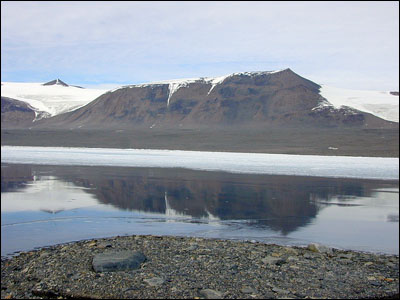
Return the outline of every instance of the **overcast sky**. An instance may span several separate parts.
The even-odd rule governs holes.
[[[114,2],[73,2],[1,1],[1,81],[43,82],[59,78],[70,84],[89,86],[101,84],[122,85],[180,78],[223,76],[232,72],[251,71],[265,71],[289,68],[300,75],[321,84],[354,89],[399,90],[399,5],[398,1],[356,2],[236,2]]]

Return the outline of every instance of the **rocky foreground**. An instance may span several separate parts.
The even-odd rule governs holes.
[[[399,256],[343,251],[312,244],[305,248],[280,246],[260,243],[196,238],[145,236],[127,236],[76,242],[23,253],[11,258],[1,258],[1,299],[24,298],[38,299],[47,298],[67,299],[72,298],[144,298],[148,299],[155,298],[209,298],[240,298],[244,299],[261,298],[399,298]]]

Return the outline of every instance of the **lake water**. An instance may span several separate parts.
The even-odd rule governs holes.
[[[399,179],[342,178],[307,176],[231,173],[218,171],[193,170],[174,168],[70,165],[20,164],[4,162],[2,146],[1,182],[1,256],[9,255],[15,252],[72,241],[119,235],[141,234],[208,237],[213,238],[252,240],[278,244],[303,246],[315,242],[338,248],[384,253],[399,254]]]

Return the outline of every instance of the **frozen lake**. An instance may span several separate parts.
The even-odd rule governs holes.
[[[134,149],[77,148],[55,147],[31,147],[1,146],[1,163],[29,164],[67,165],[142,167],[165,168],[184,168],[196,170],[221,171],[233,173],[256,174],[283,175],[310,176],[375,179],[391,180],[399,178],[399,158],[333,156],[299,155],[272,154],[194,151],[164,150]]]

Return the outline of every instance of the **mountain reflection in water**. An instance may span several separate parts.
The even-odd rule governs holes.
[[[1,175],[1,193],[27,190],[31,183],[39,181],[60,182],[71,187],[79,187],[92,198],[79,201],[82,206],[88,206],[95,202],[111,205],[121,210],[163,214],[168,217],[216,220],[243,220],[249,226],[273,230],[285,236],[290,233],[313,222],[319,212],[329,205],[363,205],[346,203],[358,197],[372,197],[377,190],[398,186],[398,182],[367,180],[285,176],[253,175],[233,174],[218,172],[197,171],[182,169],[165,169],[145,168],[49,166],[33,165],[14,165],[2,164]],[[53,213],[63,211],[59,209],[42,208],[41,210]],[[392,221],[398,222],[398,213],[387,217]]]

